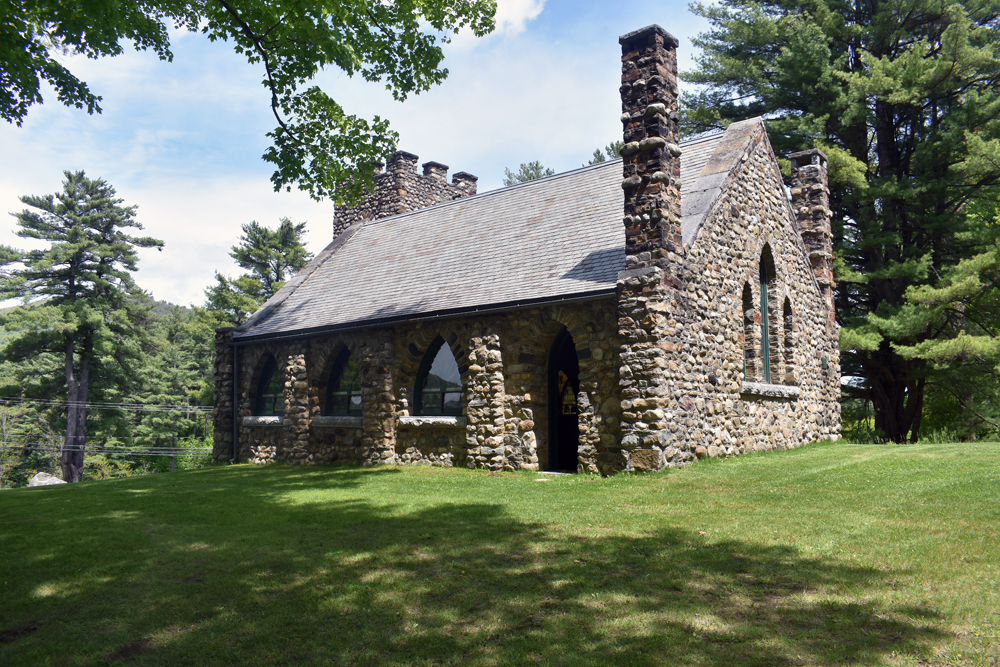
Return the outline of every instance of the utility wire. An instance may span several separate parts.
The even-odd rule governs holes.
[[[111,454],[131,456],[197,456],[207,454],[211,452],[210,448],[175,448],[163,447],[155,449],[133,450],[105,449],[89,448],[84,451],[88,454]],[[58,446],[14,445],[0,445],[0,450],[33,451],[42,451],[61,452],[65,449]],[[65,448],[66,451],[80,451],[79,448]]]
[[[83,407],[90,409],[118,409],[128,411],[167,412],[184,412],[209,413],[214,409],[209,406],[196,406],[184,404],[151,404],[116,402],[87,402],[40,399],[33,399],[18,397],[0,397],[0,402],[27,405],[40,405],[48,407],[60,407],[64,406]]]

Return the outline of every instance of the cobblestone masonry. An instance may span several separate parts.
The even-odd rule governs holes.
[[[835,335],[830,335],[827,303],[814,277],[782,186],[781,176],[762,125],[758,125],[753,137],[725,189],[687,251],[688,281],[684,290],[686,328],[676,355],[668,361],[671,403],[668,407],[671,437],[665,440],[664,459],[670,465],[690,458],[690,454],[716,456],[794,447],[812,441],[840,437],[839,354]],[[760,349],[760,294],[759,267],[762,255],[773,257],[774,275],[768,286],[769,330],[772,384],[762,386],[759,371],[749,366],[744,379],[746,317],[742,293],[749,287],[753,309],[753,351]]]
[[[618,331],[622,344],[619,372],[622,398],[621,454],[625,467],[635,469],[659,469],[664,463],[663,451],[668,447],[678,426],[666,414],[677,399],[669,387],[678,363],[671,358],[681,349],[681,334],[685,329],[683,300],[684,274],[682,236],[680,221],[680,150],[678,146],[676,39],[655,25],[621,37],[622,67],[623,178],[626,267],[617,284],[619,307]],[[681,463],[695,458],[692,452],[680,451],[668,460]]]
[[[839,362],[833,306],[826,158],[817,150],[793,155],[793,203],[789,203],[763,124],[748,122],[736,130],[724,156],[704,169],[725,179],[723,187],[691,237],[681,229],[676,114],[676,40],[654,25],[623,37],[622,88],[624,225],[627,266],[618,277],[616,296],[491,314],[398,324],[274,343],[248,344],[238,349],[238,364],[233,364],[232,329],[217,332],[215,461],[231,457],[233,367],[238,368],[240,400],[236,412],[241,460],[334,461],[480,467],[496,470],[547,469],[549,440],[548,359],[553,342],[564,326],[572,336],[580,366],[578,470],[602,474],[682,465],[696,459],[795,447],[813,440],[839,438]],[[414,386],[421,361],[439,335],[456,359],[465,393],[462,418],[412,416]],[[333,363],[344,346],[354,355],[362,380],[363,416],[346,418],[321,415]],[[269,354],[274,356],[285,383],[285,417],[253,417],[253,396]],[[415,156],[400,153],[378,187],[390,188],[404,173],[443,181],[445,166],[427,163],[424,177],[414,174]],[[760,265],[765,264],[767,331],[762,331]],[[769,344],[771,381],[765,384],[760,352],[765,337]],[[392,215],[378,192],[367,210],[373,215]]]
[[[232,459],[233,451],[234,419],[235,413],[233,399],[234,362],[232,341],[234,328],[227,327],[216,330],[216,351],[214,367],[214,391],[215,403],[213,413],[213,461],[217,462]]]
[[[614,336],[615,304],[613,298],[588,303],[530,309],[484,318],[457,318],[431,325],[370,330],[289,343],[241,347],[240,459],[258,462],[282,460],[304,463],[331,461],[482,467],[494,470],[535,469],[547,467],[548,423],[547,359],[553,342],[564,325],[573,337],[580,363],[580,432],[579,469],[592,472],[613,469],[620,458],[616,450],[619,404],[615,365],[618,344]],[[421,360],[436,337],[441,336],[458,362],[464,388],[465,414],[461,419],[412,417],[413,390]],[[362,379],[363,418],[359,421],[321,416],[321,409],[334,361],[345,345],[355,356]],[[282,419],[254,417],[251,412],[262,368],[272,353],[286,382],[286,414]],[[215,457],[219,461],[229,457],[220,448]],[[302,406],[307,406],[311,420],[303,417]]]
[[[340,208],[335,213],[334,230],[335,237],[356,221],[379,219],[419,209],[458,198],[476,194],[478,177],[464,172],[454,174],[451,185],[447,181],[448,166],[435,162],[423,163],[423,175],[416,172],[418,156],[404,151],[398,151],[391,158],[385,172],[376,171],[374,193],[358,206]]]
[[[827,157],[819,148],[791,154],[792,186],[790,191],[800,233],[805,244],[813,271],[821,290],[829,313],[828,326],[832,335],[836,330],[834,299],[834,287],[832,237],[831,220],[832,212],[829,207],[829,192],[827,170]]]

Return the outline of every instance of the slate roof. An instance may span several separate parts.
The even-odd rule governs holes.
[[[615,160],[383,219],[357,223],[343,233],[233,334],[240,339],[288,335],[582,297],[592,298],[613,294],[618,273],[625,268],[621,160]],[[727,170],[721,168],[744,137],[747,120],[722,133],[681,144],[682,232],[688,244],[720,191]]]

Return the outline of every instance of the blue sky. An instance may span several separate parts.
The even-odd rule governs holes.
[[[165,240],[163,252],[143,250],[136,280],[156,298],[176,303],[201,305],[215,270],[231,275],[238,271],[227,253],[240,234],[240,224],[254,220],[273,227],[281,216],[308,222],[308,244],[313,253],[323,249],[332,236],[332,205],[296,192],[274,193],[269,181],[271,167],[260,158],[269,143],[264,135],[274,127],[259,69],[247,64],[225,43],[211,43],[198,34],[175,33],[172,39],[173,63],[160,62],[153,54],[130,51],[117,58],[96,61],[69,57],[66,64],[104,98],[100,116],[61,106],[49,90],[44,105],[33,107],[23,126],[0,125],[0,211],[21,211],[20,195],[53,193],[61,187],[62,171],[82,169],[113,184],[126,204],[135,204],[146,234]],[[500,188],[505,167],[536,159],[560,172],[581,166],[596,149],[619,137],[620,34],[657,22],[680,39],[680,70],[692,68],[695,52],[689,38],[708,29],[708,23],[689,12],[686,2],[615,0],[498,0],[498,30],[483,40],[461,35],[445,51],[450,76],[443,85],[399,104],[379,86],[325,71],[316,81],[351,114],[387,117],[400,136],[400,148],[419,155],[422,162],[433,160],[479,176],[479,192]],[[0,244],[24,247],[28,243],[14,235],[15,218],[0,215]]]

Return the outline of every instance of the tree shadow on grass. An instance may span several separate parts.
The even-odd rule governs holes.
[[[0,662],[13,665],[45,662],[58,656],[69,664],[399,664],[626,664],[773,665],[877,663],[895,651],[920,655],[948,636],[936,611],[868,602],[901,574],[801,556],[794,548],[739,541],[711,542],[697,533],[667,527],[638,537],[567,534],[557,528],[515,520],[502,505],[486,503],[441,504],[413,511],[357,500],[296,505],[283,502],[281,487],[311,479],[316,484],[360,485],[372,471],[346,469],[323,475],[291,475],[275,484],[234,490],[228,506],[206,507],[216,519],[203,525],[170,526],[168,510],[157,504],[139,505],[109,526],[107,517],[82,515],[52,524],[48,554],[22,573],[36,578],[31,606],[0,603],[0,630],[30,622],[39,629],[0,647]],[[74,559],[85,566],[74,574],[59,569]],[[101,535],[102,546],[88,543],[87,535]]]

